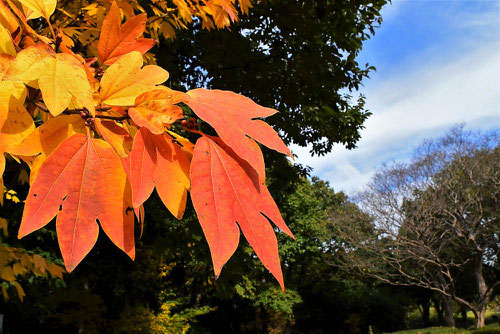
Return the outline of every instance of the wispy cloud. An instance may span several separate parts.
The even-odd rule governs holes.
[[[413,147],[424,138],[438,135],[456,123],[464,122],[470,127],[482,129],[500,127],[500,40],[493,34],[476,36],[476,40],[470,40],[475,34],[470,34],[465,40],[460,37],[456,39],[458,47],[462,47],[464,42],[473,45],[468,51],[457,54],[457,50],[452,48],[438,52],[429,53],[428,49],[416,51],[413,59],[395,65],[401,70],[389,76],[377,75],[366,88],[367,104],[373,115],[367,122],[357,149],[350,151],[335,146],[333,152],[323,157],[311,157],[307,148],[293,147],[293,151],[299,156],[298,162],[314,168],[313,174],[329,181],[335,189],[353,193],[362,188],[381,164],[388,161],[407,159]],[[492,26],[491,12],[484,12],[484,18],[490,22],[489,29],[499,29]],[[474,19],[479,23],[470,22],[469,25],[479,25],[481,30],[485,28],[475,13]],[[457,24],[462,24],[463,16],[456,16]],[[430,45],[430,49],[439,50],[438,46]],[[427,58],[415,61],[419,56]]]

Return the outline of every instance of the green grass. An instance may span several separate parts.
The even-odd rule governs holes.
[[[409,328],[424,328],[421,315],[418,309],[414,309],[414,310],[410,312],[408,316],[409,324]],[[467,316],[467,326],[463,326],[463,321],[461,317],[455,312],[455,323],[457,327],[464,327],[468,328],[473,326],[475,323],[475,319],[473,313],[470,311],[468,311]],[[430,314],[429,323],[431,327],[439,327],[443,325],[439,322],[437,313],[433,307],[430,308]],[[497,321],[493,319],[493,315],[500,315],[492,308],[488,308],[486,314],[486,324],[487,324]],[[461,333],[460,331],[455,333]],[[453,331],[449,333],[454,333]]]
[[[393,334],[444,334],[451,333],[462,334],[473,333],[492,334],[496,334],[500,333],[500,326],[497,322],[496,324],[491,324],[487,325],[483,328],[475,330],[475,329],[470,330],[466,329],[454,329],[446,327],[431,327],[423,329],[418,329],[403,331],[394,332]]]

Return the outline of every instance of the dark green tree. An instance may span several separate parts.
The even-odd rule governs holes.
[[[359,89],[363,80],[375,69],[371,65],[359,65],[356,58],[361,50],[364,41],[371,37],[382,21],[380,9],[389,2],[385,0],[328,1],[322,0],[307,1],[297,0],[271,0],[260,3],[254,7],[248,16],[242,16],[239,22],[231,26],[231,30],[209,31],[201,30],[198,23],[193,30],[181,31],[175,40],[161,42],[157,61],[171,71],[171,78],[178,86],[193,87],[203,84],[211,88],[230,89],[250,97],[262,105],[275,108],[281,112],[268,120],[276,129],[281,131],[286,143],[294,142],[302,146],[311,145],[314,154],[328,153],[336,142],[353,149],[360,136],[359,131],[370,114],[364,106],[365,98],[353,99],[349,94]]]

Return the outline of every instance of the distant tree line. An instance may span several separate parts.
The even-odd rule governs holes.
[[[455,327],[452,301],[458,303],[464,311],[471,310],[476,318],[476,327],[484,327],[487,306],[500,287],[498,259],[500,243],[500,137],[497,131],[482,133],[466,131],[463,126],[457,126],[442,137],[426,141],[416,149],[410,161],[389,165],[378,171],[365,191],[358,196],[363,213],[361,217],[336,214],[333,218],[344,249],[343,257],[349,267],[391,285],[419,287],[435,293],[442,299],[446,324]],[[430,304],[427,300],[424,314],[428,321]]]

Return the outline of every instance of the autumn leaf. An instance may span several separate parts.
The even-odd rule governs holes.
[[[57,215],[56,226],[59,244],[67,270],[71,272],[93,247],[97,239],[99,230],[96,220],[98,220],[104,231],[113,242],[133,259],[135,254],[133,228],[134,221],[132,213],[126,213],[129,205],[127,177],[122,167],[120,159],[109,145],[104,141],[76,133],[58,146],[42,165],[28,195],[19,232],[20,238],[44,226]],[[62,206],[61,212],[58,206]]]
[[[2,155],[6,152],[11,153],[13,148],[18,144],[35,129],[35,126],[33,120],[30,115],[24,107],[22,103],[25,97],[25,87],[20,87],[21,84],[9,82],[0,82],[0,154],[3,158],[0,162],[0,169],[3,173],[4,160]],[[10,91],[11,95],[5,92],[4,89],[13,89]],[[17,93],[12,90],[18,89]]]
[[[275,223],[280,223],[281,227],[288,235],[292,234],[281,219],[276,217],[277,208],[264,185],[260,183],[259,175],[227,148],[222,147],[223,143],[217,143],[208,137],[204,136],[197,141],[191,165],[191,193],[192,201],[211,251],[216,276],[218,276],[223,266],[236,250],[239,240],[240,229],[264,265],[276,278],[283,289],[284,285],[279,259],[277,240],[273,229],[268,220],[264,215],[273,217]]]
[[[191,161],[194,149],[194,144],[187,139],[187,138],[183,137],[176,133],[168,130],[165,132],[167,133],[173,138],[175,143],[179,144],[184,152],[187,156],[189,161]]]
[[[20,82],[4,81],[0,81],[0,126],[2,126],[8,117],[9,113],[9,110],[13,108],[17,105],[23,105],[27,95],[27,90],[25,86]]]
[[[0,278],[6,281],[12,282],[15,281],[14,273],[13,272],[13,268],[9,266],[6,266],[2,268],[0,272]]]
[[[16,58],[8,54],[0,54],[0,81],[1,81],[9,69],[11,65],[11,64],[14,60]]]
[[[153,65],[149,65],[142,68],[143,60],[142,54],[136,51],[134,51],[122,56],[106,70],[101,80],[100,87],[100,102],[112,106],[133,106],[137,97],[144,92],[154,89],[157,85],[162,83],[168,79],[168,72],[158,66]]]
[[[45,57],[44,62],[45,70],[38,80],[40,89],[42,92],[44,102],[47,107],[53,116],[57,116],[65,110],[72,101],[78,107],[85,107],[93,114],[95,113],[92,92],[84,67],[79,61],[70,55],[62,53],[53,56]]]
[[[84,120],[78,115],[62,115],[59,117],[53,118],[44,123],[33,131],[19,144],[10,150],[10,154],[26,157],[37,156],[31,164],[25,160],[31,168],[30,177],[31,184],[37,174],[39,169],[48,156],[54,151],[59,144],[76,133],[85,134],[86,130]]]
[[[276,113],[276,110],[260,106],[251,100],[241,95],[228,91],[200,89],[196,89],[186,92],[191,98],[184,102],[203,120],[211,125],[216,131],[225,144],[232,148],[237,155],[248,162],[251,166],[255,166],[259,163],[260,155],[260,151],[254,146],[247,143],[246,136],[250,137],[270,148],[293,157],[290,151],[269,124],[261,120],[256,119],[270,116]]]
[[[44,43],[39,43],[37,44],[26,48],[19,52],[9,69],[5,75],[3,80],[18,81],[28,83],[38,79],[45,70],[43,59],[48,56],[54,54],[54,50]]]
[[[14,46],[11,36],[7,29],[2,25],[0,23],[0,54],[7,54],[13,56],[15,56],[17,53]]]
[[[142,54],[144,54],[155,45],[155,41],[151,39],[139,38],[144,31],[147,19],[147,15],[144,13],[133,17],[120,27],[121,19],[119,9],[115,1],[113,1],[109,12],[102,23],[101,34],[98,45],[98,52],[99,58],[103,64],[109,65],[115,62],[119,57],[132,51],[138,51]]]
[[[158,89],[146,92],[137,97],[135,101],[135,106],[129,109],[129,115],[136,124],[141,127],[145,127],[153,133],[156,134],[160,134],[164,132],[164,124],[170,124],[183,117],[183,113],[182,108],[174,104],[185,100],[189,97],[184,93],[165,88],[163,89]]]
[[[96,128],[103,138],[105,140],[110,144],[120,157],[127,157],[132,148],[132,138],[124,127],[122,127],[111,121],[102,121],[97,119],[95,124]]]
[[[20,144],[13,148],[12,154],[23,156],[35,156],[41,154],[47,156],[51,154],[59,144],[76,133],[85,134],[86,132],[85,124],[82,118],[78,115],[62,115],[59,117],[53,118],[44,123],[29,134]]]
[[[17,281],[15,281],[11,283],[13,283],[17,293],[20,300],[23,301],[23,299],[25,295],[24,291],[21,286]]]
[[[11,33],[12,33],[18,29],[19,25],[15,16],[6,5],[4,1],[0,1],[0,24],[4,27]]]
[[[134,138],[132,150],[130,157],[130,178],[133,195],[133,201],[134,207],[139,207],[151,194],[155,186],[162,201],[172,214],[179,219],[183,216],[187,198],[187,191],[190,185],[189,178],[189,161],[181,147],[173,142],[173,138],[167,134],[155,135],[145,128],[141,128]]]
[[[33,12],[30,16],[31,19],[37,18],[43,16],[48,22],[51,15],[52,15],[55,10],[57,4],[57,0],[19,0],[23,5],[27,7]]]
[[[62,53],[56,54],[51,48],[44,44],[38,44],[27,48],[20,52],[12,63],[9,69],[5,75],[3,80],[19,81],[29,84],[31,81],[38,80],[38,84],[42,94],[44,102],[52,115],[56,116],[63,112],[70,105],[68,104],[73,103],[78,107],[86,107],[91,113],[95,113],[91,87],[82,64],[76,59],[70,55]]]

